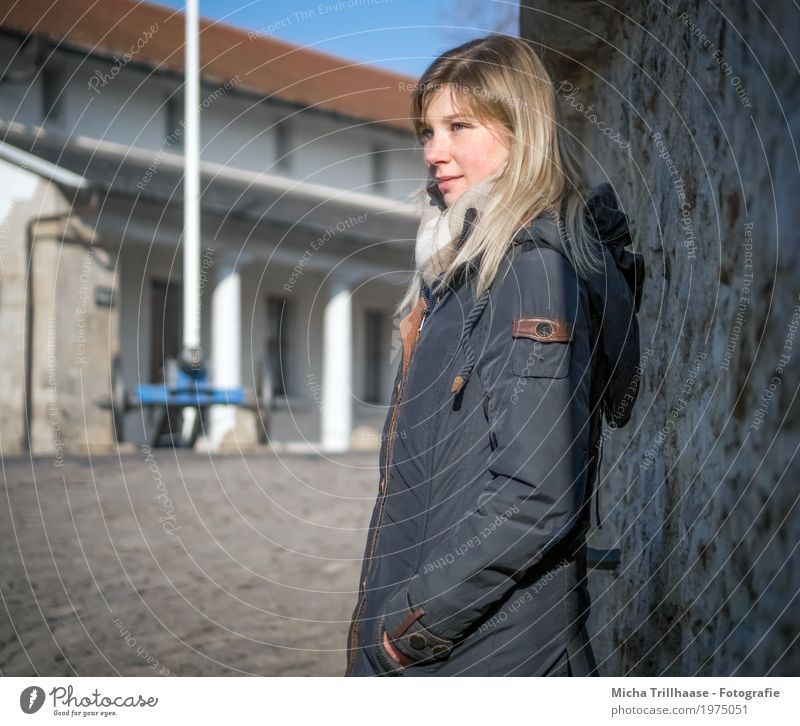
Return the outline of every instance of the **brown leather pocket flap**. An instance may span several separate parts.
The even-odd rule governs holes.
[[[512,336],[528,338],[542,342],[568,342],[572,339],[573,324],[565,320],[551,317],[528,317],[526,318],[514,318],[512,325]]]
[[[515,375],[525,377],[539,377],[562,378],[569,374],[572,347],[571,343],[574,324],[566,320],[553,317],[526,317],[513,319],[512,328],[512,346],[511,369]]]

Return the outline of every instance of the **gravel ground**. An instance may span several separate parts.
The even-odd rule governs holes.
[[[342,675],[346,664],[345,643],[371,511],[378,487],[377,452],[324,456],[268,453],[220,456],[168,449],[140,450],[135,455],[68,459],[58,468],[50,458],[2,460],[4,489],[0,511],[0,671],[5,676],[207,675]]]

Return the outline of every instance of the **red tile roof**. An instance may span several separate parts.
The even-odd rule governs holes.
[[[418,79],[350,61],[215,21],[200,18],[201,72],[204,80],[220,84],[241,77],[236,87],[305,106],[317,108],[410,131],[414,129],[409,119],[410,87]],[[35,35],[90,51],[101,51],[121,56],[134,50],[132,61],[181,73],[184,69],[184,13],[170,8],[132,0],[0,0],[0,27],[22,33]],[[149,38],[144,34],[152,28],[156,29]]]

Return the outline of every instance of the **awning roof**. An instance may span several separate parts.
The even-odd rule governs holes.
[[[201,199],[203,210],[207,212],[317,231],[332,230],[349,219],[364,216],[345,230],[348,237],[365,241],[397,242],[404,247],[414,240],[418,223],[418,212],[412,203],[402,203],[369,194],[354,192],[278,176],[237,169],[209,162],[201,162]],[[106,194],[136,197],[159,204],[182,205],[183,156],[175,154],[130,147],[121,144],[82,137],[67,138],[14,122],[0,122],[0,158],[22,165],[59,185],[75,189],[95,189]]]

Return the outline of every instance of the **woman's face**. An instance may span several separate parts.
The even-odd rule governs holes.
[[[492,175],[508,157],[509,150],[505,140],[504,130],[500,124],[486,125],[463,113],[457,113],[453,104],[451,91],[446,89],[437,93],[431,101],[425,125],[421,133],[424,149],[424,157],[432,177],[438,180],[437,184],[447,206],[451,206],[463,192]]]

